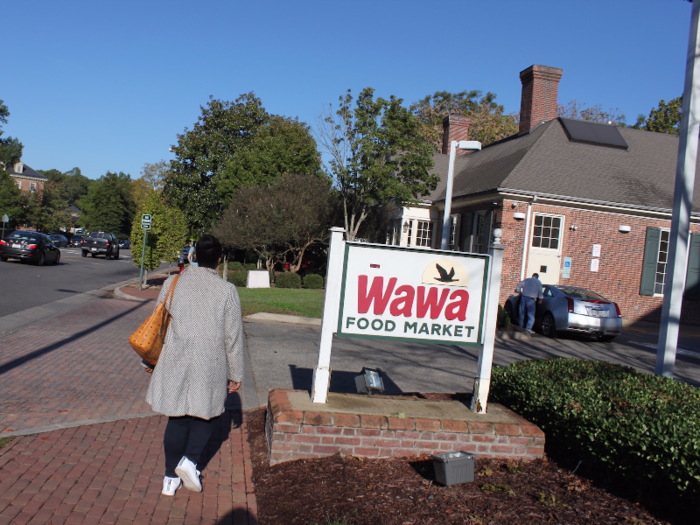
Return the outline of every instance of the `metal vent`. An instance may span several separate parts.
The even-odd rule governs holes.
[[[560,120],[571,142],[576,142],[628,150],[628,145],[620,133],[617,127],[613,125],[572,119],[560,117]]]

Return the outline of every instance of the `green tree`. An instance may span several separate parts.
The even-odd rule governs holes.
[[[170,162],[168,161],[162,160],[153,164],[145,163],[141,171],[141,179],[152,189],[156,191],[162,191],[166,180],[171,170]]]
[[[589,107],[582,103],[578,103],[575,98],[567,104],[558,106],[557,112],[557,116],[562,117],[601,123],[610,123],[620,127],[626,127],[625,122],[626,118],[624,114],[620,112],[618,108],[611,108],[605,111],[600,103]]]
[[[68,211],[69,204],[68,204],[66,187],[64,182],[49,179],[44,186],[43,192],[29,195],[29,203],[28,222],[35,227],[37,231],[58,231],[62,229],[67,231],[71,225],[71,217]]]
[[[248,147],[240,149],[226,164],[225,168],[217,175],[216,184],[223,202],[228,204],[238,188],[267,183],[285,174],[319,174],[321,166],[320,155],[308,125],[295,119],[274,115],[269,118],[268,123],[260,128],[253,138]]]
[[[4,227],[11,230],[24,225],[28,214],[28,200],[26,192],[23,192],[18,188],[16,183],[5,170],[0,169],[0,217],[4,214],[8,215],[10,222]]]
[[[94,182],[81,174],[80,168],[76,167],[71,170],[62,173],[61,171],[56,169],[44,170],[36,170],[40,173],[47,177],[50,181],[63,183],[65,191],[65,197],[69,206],[76,204],[79,199],[88,193],[90,185]]]
[[[131,227],[135,211],[135,205],[132,194],[131,176],[122,172],[116,173],[108,172],[90,186],[89,192],[78,201],[78,206],[83,213],[79,223],[89,230],[98,230],[111,232],[120,237],[128,237],[131,232]]]
[[[181,211],[174,207],[164,204],[162,194],[153,190],[145,199],[133,220],[131,237],[132,247],[132,260],[135,266],[140,267],[143,245],[144,231],[141,227],[141,214],[150,214],[152,218],[152,227],[148,232],[146,240],[146,251],[144,259],[144,269],[149,270],[159,268],[161,261],[174,262],[178,260],[183,246],[187,237],[187,224]]]
[[[640,114],[637,121],[633,127],[649,131],[672,134],[679,134],[682,115],[682,105],[683,97],[681,96],[671,100],[667,103],[661,99],[657,108],[652,108],[648,118]]]
[[[11,137],[2,138],[3,133],[1,125],[0,127],[0,169],[3,169],[7,166],[11,166],[21,159],[23,147],[19,140]],[[1,99],[0,101],[0,124],[7,124],[10,113],[7,107]]]
[[[439,91],[411,104],[410,109],[423,125],[424,133],[436,151],[441,151],[443,142],[443,119],[450,114],[461,114],[471,118],[469,133],[470,140],[477,140],[486,145],[518,133],[519,120],[517,114],[506,114],[503,107],[495,102],[496,95],[490,92],[482,96],[482,92],[478,90],[455,92]]]
[[[240,96],[235,102],[223,101],[211,97],[207,106],[201,106],[202,113],[192,130],[185,129],[184,133],[178,136],[178,144],[171,149],[177,158],[171,163],[172,171],[165,180],[164,191],[168,202],[180,208],[187,218],[189,228],[193,234],[199,235],[205,232],[218,218],[224,208],[213,180],[240,149],[248,147],[261,126],[268,122],[269,116],[263,107],[261,100],[251,93]]]
[[[352,108],[353,98],[349,90],[346,95],[340,97],[338,109],[334,112],[330,106],[319,119],[317,133],[318,141],[330,157],[327,168],[333,176],[341,201],[347,238],[354,241],[360,228],[372,209],[392,201],[399,206],[418,202],[419,198],[434,190],[439,180],[439,175],[431,175],[433,146],[426,140],[421,121],[410,111],[402,106],[402,100],[392,96],[388,100],[381,98],[374,100],[374,90],[366,87],[357,98],[356,107]]]

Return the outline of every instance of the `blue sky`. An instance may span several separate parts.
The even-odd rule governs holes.
[[[296,117],[311,124],[324,103],[333,102],[350,87],[355,93],[367,86],[375,87],[378,96],[397,95],[408,103],[439,90],[456,91],[471,89],[495,92],[508,113],[519,111],[521,85],[518,72],[534,63],[563,68],[558,102],[573,100],[620,109],[631,122],[662,100],[682,94],[691,5],[683,0],[616,0],[572,2],[536,0],[454,1],[383,0],[342,2],[327,1],[122,1],[118,2],[5,0],[0,3],[5,35],[0,96],[12,113],[4,133],[19,138],[24,144],[24,162],[34,168],[68,170],[78,165],[84,174],[94,179],[109,171],[124,171],[138,178],[143,164],[171,158],[168,147],[176,142],[176,134],[193,125],[209,96],[233,101],[239,94],[254,90],[269,112]]]

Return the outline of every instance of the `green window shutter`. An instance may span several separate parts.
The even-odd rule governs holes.
[[[473,226],[473,221],[474,215],[472,211],[467,213],[463,213],[461,217],[461,226],[462,238],[461,245],[462,251],[468,252],[472,252]]]
[[[653,296],[654,294],[659,248],[661,232],[659,228],[648,227],[646,237],[642,272],[640,290],[640,295]]]
[[[692,234],[689,245],[689,253],[684,298],[697,301],[700,300],[700,234]]]

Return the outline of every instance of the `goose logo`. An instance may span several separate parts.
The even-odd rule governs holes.
[[[469,280],[468,273],[464,267],[456,261],[444,258],[428,264],[424,270],[422,276],[422,284],[431,285],[442,285],[468,288]]]

